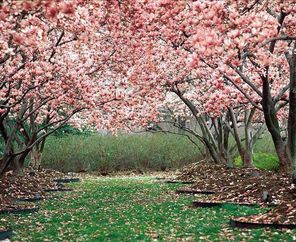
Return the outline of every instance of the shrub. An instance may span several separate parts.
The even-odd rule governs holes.
[[[69,134],[62,137],[57,137],[53,136],[48,138],[44,151],[42,165],[44,167],[61,170],[66,172],[71,171],[78,171],[82,170],[89,171],[99,171],[102,173],[108,173],[114,171],[134,170],[143,171],[151,170],[158,171],[179,168],[187,164],[195,162],[201,158],[198,149],[186,137],[177,135],[159,134],[126,135],[112,136],[104,136],[96,134],[86,135],[77,135]]]
[[[253,162],[254,166],[260,169],[273,170],[277,170],[279,165],[279,162],[277,156],[273,154],[263,153],[254,153],[253,156]],[[240,156],[239,156],[234,159],[234,164],[237,166],[241,167],[243,164],[243,163]]]

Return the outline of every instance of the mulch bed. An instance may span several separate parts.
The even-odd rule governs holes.
[[[289,203],[283,202],[277,206],[277,207],[265,213],[257,215],[252,215],[243,217],[239,217],[231,218],[230,222],[232,226],[246,228],[257,228],[261,227],[280,228],[296,228],[296,221],[295,223],[296,211],[295,206],[296,200],[294,199]]]
[[[35,202],[54,197],[45,191],[68,191],[72,190],[65,187],[61,182],[65,183],[69,182],[73,182],[80,178],[71,178],[67,177],[59,182],[55,182],[56,179],[61,179],[61,177],[66,177],[63,173],[51,170],[44,170],[34,171],[30,169],[25,169],[22,174],[15,174],[11,172],[5,173],[0,179],[0,214],[19,213],[28,213],[37,212],[39,209],[39,207],[30,202]],[[7,239],[10,239],[13,234],[11,230],[0,226],[0,241]]]
[[[280,173],[269,171],[260,170],[253,168],[227,168],[226,166],[210,164],[205,162],[191,165],[182,169],[176,179],[187,181],[194,181],[193,185],[185,188],[191,191],[212,191],[216,194],[208,195],[207,197],[195,202],[195,206],[218,206],[223,203],[229,204],[250,205],[258,204],[264,206],[277,206],[266,214],[256,215],[232,219],[232,224],[238,226],[247,226],[248,222],[250,227],[255,226],[262,227],[267,226],[272,227],[275,223],[278,227],[282,226],[291,227],[296,223],[296,189],[292,183],[291,175],[288,173]]]
[[[296,228],[296,224],[287,224],[269,223],[265,221],[264,223],[248,221],[252,218],[247,218],[246,222],[244,221],[240,221],[243,219],[241,218],[236,218],[238,219],[232,218],[234,219],[230,219],[230,225],[233,227],[247,229],[267,228],[282,229],[294,229]]]
[[[24,170],[22,174],[15,174],[11,172],[5,173],[0,179],[0,212],[27,212],[36,210],[35,207],[28,203],[23,204],[19,203],[20,201],[24,202],[28,202],[39,201],[44,199],[51,198],[45,190],[55,190],[66,189],[63,184],[54,182],[54,180],[65,176],[63,173],[52,170],[44,170],[34,171],[28,168]]]
[[[29,213],[36,212],[40,209],[36,206],[28,205],[14,204],[16,205],[8,205],[4,208],[0,209],[0,214],[15,213],[13,214],[25,213]]]
[[[194,190],[198,191],[203,190],[216,192],[215,194],[208,197],[208,201],[216,201],[235,202],[239,203],[243,202],[248,203],[257,203],[262,205],[267,204],[276,205],[283,201],[290,201],[296,197],[296,190],[291,183],[291,177],[289,174],[281,173],[277,173],[269,171],[264,171],[253,168],[239,168],[229,169],[226,167],[215,165],[202,163],[191,167],[191,173],[188,168],[184,169],[185,173],[180,175],[178,178],[184,180],[195,181],[193,185],[187,187],[186,189]],[[263,193],[268,192],[268,199],[263,200]],[[186,179],[187,174],[189,174],[189,179]]]

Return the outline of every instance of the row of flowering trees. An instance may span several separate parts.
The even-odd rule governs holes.
[[[142,85],[147,85],[155,79],[165,92],[173,92],[197,120],[201,131],[197,136],[205,144],[215,162],[220,162],[227,158],[227,135],[231,132],[236,142],[236,146],[246,166],[252,165],[252,146],[262,131],[262,123],[266,126],[272,137],[281,168],[285,169],[296,164],[296,94],[295,90],[296,54],[296,4],[294,0],[259,1],[233,0],[215,1],[184,1],[162,0],[156,1],[145,0],[141,1],[109,1],[109,11],[121,17],[121,21],[131,39],[135,39],[140,43],[133,47],[140,49],[141,56],[134,57],[137,61],[133,67],[129,79],[145,81]],[[239,121],[244,123],[243,146],[237,124]],[[256,131],[253,136],[250,131],[251,128]]]
[[[145,125],[147,121],[155,119],[155,112],[158,104],[151,102],[147,105],[149,94],[142,98],[141,89],[135,85],[129,86],[125,74],[125,56],[119,38],[112,38],[105,20],[107,16],[106,3],[95,1],[87,3],[83,1],[5,1],[0,3],[0,80],[0,130],[2,141],[2,151],[0,165],[0,175],[9,168],[18,171],[23,167],[25,159],[31,154],[32,165],[38,166],[41,158],[41,153],[47,137],[66,123],[71,122],[76,126],[93,125],[98,128],[106,128],[113,130],[130,126]]]
[[[88,124],[113,130],[146,125],[151,122],[160,122],[160,109],[167,108],[175,114],[193,118],[199,126],[197,130],[186,128],[186,132],[200,141],[214,162],[227,164],[231,159],[231,152],[236,149],[246,166],[251,166],[253,146],[266,127],[272,137],[281,168],[286,169],[296,164],[296,5],[294,0],[256,1],[238,0],[209,1],[177,0],[144,0],[60,1],[56,0],[20,1],[0,1],[0,131],[4,146],[0,167],[0,174],[10,167],[19,171],[30,152],[38,165],[46,137],[69,121],[81,126]],[[232,135],[236,145],[231,148],[229,140]],[[165,101],[168,96],[173,97],[169,102]]]

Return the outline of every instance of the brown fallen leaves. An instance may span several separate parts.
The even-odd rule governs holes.
[[[239,204],[258,204],[263,206],[272,205],[276,205],[276,207],[266,213],[239,218],[239,221],[243,222],[275,224],[296,224],[296,190],[294,186],[291,182],[291,175],[287,173],[280,173],[269,171],[260,170],[253,168],[227,168],[226,166],[210,164],[205,162],[201,162],[186,167],[182,170],[180,172],[176,179],[196,182],[192,185],[186,187],[186,189],[200,191],[212,191],[216,194],[209,195],[200,202],[221,202]],[[268,195],[268,199],[264,198]]]
[[[29,208],[34,208],[35,206],[31,204],[27,203],[22,203],[16,202],[16,199],[23,198],[46,198],[47,194],[43,190],[47,188],[57,188],[59,185],[53,182],[53,179],[63,177],[64,174],[56,171],[50,170],[46,170],[34,171],[30,169],[25,169],[22,174],[16,174],[9,172],[3,175],[0,179],[0,213],[6,211],[10,211]]]

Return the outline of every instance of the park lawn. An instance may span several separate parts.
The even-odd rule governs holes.
[[[85,179],[80,183],[71,185],[75,191],[67,193],[62,193],[56,198],[39,203],[40,211],[32,214],[12,215],[0,215],[0,225],[10,226],[15,232],[13,241],[154,241],[181,241],[187,239],[191,241],[220,241],[233,240],[240,241],[244,240],[251,241],[293,241],[296,237],[296,231],[290,230],[270,230],[262,229],[248,230],[234,229],[229,226],[229,218],[234,216],[254,214],[265,211],[261,208],[233,206],[228,205],[221,208],[193,208],[190,203],[198,197],[183,195],[176,195],[175,190],[179,185],[162,183],[150,177],[97,178],[91,177]]]

